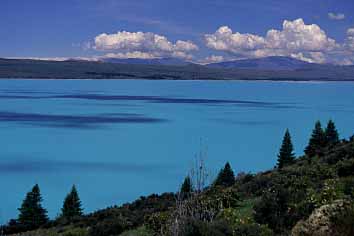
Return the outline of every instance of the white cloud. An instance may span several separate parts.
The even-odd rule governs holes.
[[[349,28],[347,31],[347,35],[352,36],[354,36],[354,28]]]
[[[335,13],[331,12],[329,13],[328,14],[328,18],[332,20],[341,20],[345,19],[345,15],[342,13]]]
[[[251,50],[255,50],[264,47],[265,43],[264,38],[256,35],[248,34],[233,33],[231,29],[227,26],[222,26],[213,34],[205,35],[206,45],[211,48],[218,50],[235,52],[236,53],[241,50],[244,51]]]
[[[287,56],[292,57],[306,61],[316,63],[330,63],[343,64],[348,62],[348,56],[344,49],[344,45],[338,44],[335,40],[331,38],[316,24],[306,25],[302,18],[291,21],[284,20],[281,30],[272,29],[268,30],[265,36],[261,36],[253,34],[244,34],[237,32],[233,33],[229,27],[225,26],[220,27],[215,33],[205,35],[206,46],[212,49],[226,52],[240,58],[244,57],[249,58],[254,58],[272,56]],[[348,48],[354,48],[354,28],[348,30],[347,42],[346,44]]]
[[[346,48],[352,51],[354,51],[354,28],[349,28],[347,31],[347,36],[345,44]]]
[[[95,37],[94,44],[93,48],[100,51],[111,51],[112,53],[116,53],[119,57],[128,56],[134,56],[134,58],[145,58],[148,56],[149,58],[156,57],[154,58],[163,57],[175,57],[187,59],[191,59],[192,57],[191,52],[199,49],[197,45],[190,41],[185,41],[179,40],[174,43],[171,42],[164,36],[148,32],[133,32],[121,31],[114,34],[108,34],[104,33],[99,35]],[[137,56],[141,55],[141,57]]]
[[[203,64],[215,63],[220,62],[227,60],[224,56],[218,55],[212,55],[207,57],[206,57],[203,59],[198,61],[198,63]]]
[[[157,57],[150,53],[138,52],[140,51],[133,51],[135,52],[117,53],[110,53],[106,54],[101,58],[113,58],[122,59],[131,58],[148,59],[152,59]]]
[[[190,41],[183,41],[179,40],[176,42],[175,49],[178,51],[183,51],[185,52],[198,50],[199,49],[197,45],[196,45]]]
[[[33,60],[50,61],[60,61],[75,60],[92,61],[98,61],[98,58],[94,57],[6,57],[4,58],[11,59],[20,59]]]
[[[337,46],[334,40],[328,37],[324,31],[316,24],[306,25],[302,19],[298,19],[293,21],[289,21],[285,20],[283,23],[283,28],[281,31],[272,29],[268,31],[265,39],[267,44],[266,47],[272,49],[279,49],[294,52],[310,51],[317,52],[315,51],[331,50]]]
[[[290,55],[291,57],[304,61],[311,63],[325,63],[326,61],[325,55],[321,52],[315,52],[305,53],[299,52],[301,53],[295,53]]]

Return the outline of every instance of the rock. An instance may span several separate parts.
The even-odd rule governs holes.
[[[335,200],[332,204],[324,205],[319,208],[315,209],[308,219],[304,221],[299,221],[292,230],[291,235],[294,236],[354,236],[354,210],[353,203],[349,201],[345,200]]]

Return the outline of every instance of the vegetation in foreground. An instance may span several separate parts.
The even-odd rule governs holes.
[[[322,129],[321,123],[317,122],[305,151],[305,155],[295,158],[290,132],[286,130],[279,153],[277,165],[274,169],[257,174],[239,173],[236,177],[229,163],[220,171],[216,179],[209,184],[208,175],[201,156],[196,167],[185,179],[178,193],[165,193],[161,195],[154,194],[147,197],[143,197],[131,203],[112,207],[86,215],[82,214],[81,202],[75,185],[65,199],[61,214],[57,219],[49,220],[46,211],[40,204],[42,200],[38,184],[34,186],[23,201],[18,219],[11,221],[0,229],[5,235],[48,236],[164,236],[221,236],[225,235],[236,236],[269,236],[273,235],[312,236],[354,236],[354,135],[348,140],[340,140],[334,123],[329,121],[326,128]]]

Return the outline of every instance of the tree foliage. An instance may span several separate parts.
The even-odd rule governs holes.
[[[327,145],[328,144],[335,144],[339,142],[339,135],[334,122],[331,120],[329,120],[327,124],[327,126],[325,130],[325,136]]]
[[[20,212],[18,219],[18,223],[28,229],[34,229],[39,227],[43,225],[48,222],[48,220],[47,211],[41,206],[42,199],[39,187],[37,183],[32,189],[30,192],[28,192],[20,208],[18,209]]]
[[[278,156],[278,162],[277,164],[278,168],[283,168],[283,167],[288,165],[294,163],[295,158],[295,154],[293,152],[293,145],[291,139],[290,133],[288,129],[287,129],[284,136],[280,150]]]
[[[228,162],[224,165],[226,166],[222,169],[220,171],[214,183],[215,186],[226,186],[224,187],[232,186],[235,182],[235,176],[230,164]]]
[[[313,129],[311,137],[309,141],[308,145],[305,150],[305,154],[311,157],[322,154],[321,153],[321,149],[325,146],[326,142],[326,137],[325,133],[322,128],[320,121],[317,121],[315,125],[315,128]]]
[[[184,180],[184,181],[181,187],[180,192],[182,198],[186,198],[187,197],[194,191],[191,178],[189,177],[191,176],[187,176]]]
[[[82,216],[82,211],[83,211],[81,202],[75,185],[73,185],[71,190],[69,194],[66,197],[63,204],[62,211],[62,216],[68,219],[72,219],[73,217]]]

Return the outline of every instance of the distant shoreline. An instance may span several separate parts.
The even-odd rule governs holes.
[[[215,68],[198,65],[189,65],[183,66],[123,64],[108,63],[67,61],[63,62],[27,60],[18,60],[0,59],[0,79],[68,79],[87,79],[100,80],[104,79],[117,80],[135,79],[142,80],[192,80],[241,81],[280,81],[303,82],[319,81],[323,82],[330,81],[335,82],[354,81],[354,66],[338,67],[340,66],[321,66],[292,70],[273,70],[241,69]]]
[[[18,77],[0,77],[0,81],[3,80],[101,80],[105,81],[112,80],[135,80],[158,81],[227,81],[238,82],[236,81],[243,82],[284,82],[303,83],[310,82],[308,83],[325,82],[354,82],[354,78],[352,79],[221,79],[217,78],[213,79],[212,78],[204,79],[160,79],[138,78],[56,78],[44,77],[40,78]]]

